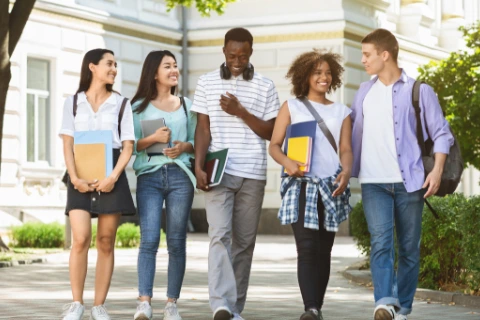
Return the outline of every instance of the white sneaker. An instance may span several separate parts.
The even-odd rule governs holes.
[[[229,308],[227,307],[218,307],[214,312],[213,316],[213,320],[230,320],[233,316]]]
[[[62,313],[63,319],[64,320],[81,320],[83,316],[85,309],[83,305],[79,302],[71,302],[73,303],[67,304],[63,307],[64,312]]]
[[[396,318],[396,312],[394,306],[390,305],[379,305],[375,308],[374,313],[374,320],[395,320]]]
[[[181,316],[179,315],[177,307],[176,302],[167,302],[167,303],[164,310],[164,320],[182,320]]]
[[[106,309],[105,305],[98,305],[100,306],[96,306],[92,307],[90,316],[90,320],[111,320],[111,319]]]
[[[409,319],[407,317],[407,315],[399,314],[397,314],[395,318],[395,320],[405,320]]]
[[[141,301],[143,302],[138,302],[136,312],[134,316],[134,320],[151,320],[153,315],[152,309],[150,303],[147,301]]]
[[[236,320],[245,320],[244,318],[239,315],[241,314],[235,313],[233,315],[233,319]]]

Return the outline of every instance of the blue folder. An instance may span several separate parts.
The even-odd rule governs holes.
[[[92,131],[79,131],[74,133],[74,144],[88,144],[101,143],[105,144],[106,150],[106,176],[109,176],[113,170],[113,135],[111,130],[96,130]]]
[[[313,160],[314,154],[314,145],[317,127],[318,126],[317,121],[313,120],[311,121],[301,122],[289,125],[286,130],[286,134],[284,142],[284,154],[287,154],[288,148],[288,139],[294,137],[301,137],[308,136],[312,138],[312,145],[311,156]],[[282,177],[287,176],[284,172],[284,168],[282,168]]]

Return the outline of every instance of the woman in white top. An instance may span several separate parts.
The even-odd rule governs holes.
[[[116,62],[112,51],[104,49],[94,49],[85,54],[82,64],[79,87],[76,94],[66,99],[60,136],[63,140],[64,157],[68,173],[66,215],[70,216],[73,238],[69,264],[70,278],[73,300],[64,314],[64,320],[77,320],[82,318],[85,309],[83,305],[83,294],[87,268],[87,259],[91,238],[91,218],[98,217],[98,226],[96,240],[98,253],[95,280],[95,297],[90,319],[110,319],[104,304],[109,288],[114,266],[114,250],[116,231],[121,215],[133,215],[136,211],[124,170],[133,152],[134,134],[131,106],[127,99],[113,91],[112,87],[117,73]],[[91,130],[112,130],[113,162],[113,170],[109,176],[102,180],[85,181],[77,176],[74,157],[74,132]]]
[[[331,53],[314,50],[300,55],[294,60],[287,74],[293,85],[292,93],[296,98],[285,101],[277,117],[269,148],[269,152],[273,159],[284,167],[288,175],[282,179],[281,191],[282,204],[278,214],[282,224],[291,224],[296,241],[298,260],[297,273],[305,310],[299,319],[304,320],[324,319],[321,311],[330,273],[331,251],[338,225],[347,218],[351,208],[348,203],[350,194],[348,186],[352,164],[350,109],[346,106],[329,100],[326,94],[342,86],[341,76],[344,70],[340,63],[340,55]],[[332,143],[317,125],[313,145],[313,151],[309,172],[305,173],[300,168],[302,164],[288,158],[282,150],[287,128],[291,124],[314,121],[314,117],[303,101],[305,98],[324,121],[334,140]]]

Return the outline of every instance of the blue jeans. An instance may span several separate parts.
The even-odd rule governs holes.
[[[361,185],[363,206],[371,238],[371,249],[370,264],[374,289],[375,305],[394,305],[400,314],[407,314],[411,313],[414,296],[417,287],[419,268],[422,215],[425,190],[423,189],[408,194],[403,183],[396,183],[380,184],[370,183]],[[398,254],[398,271],[394,271],[394,256],[395,252],[394,241],[394,226],[396,229],[399,253]]]
[[[187,223],[192,206],[194,191],[192,183],[185,172],[175,164],[168,164],[153,172],[141,175],[137,178],[137,205],[140,222],[141,238],[137,268],[138,272],[139,296],[153,296],[153,286],[156,268],[156,255],[159,247],[162,210],[164,200],[166,208],[166,227],[168,255],[168,279],[167,298],[179,298],[185,272],[186,258],[186,245]]]

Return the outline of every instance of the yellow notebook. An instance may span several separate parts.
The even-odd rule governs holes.
[[[310,166],[312,142],[312,138],[308,136],[303,137],[297,137],[289,138],[287,142],[288,144],[288,148],[287,155],[290,159],[306,164],[306,166],[300,166],[300,170],[304,172],[310,172]]]
[[[97,143],[93,144],[74,144],[74,152],[75,166],[77,175],[80,179],[89,180],[102,180],[106,178],[106,148],[105,144],[101,143]]]

